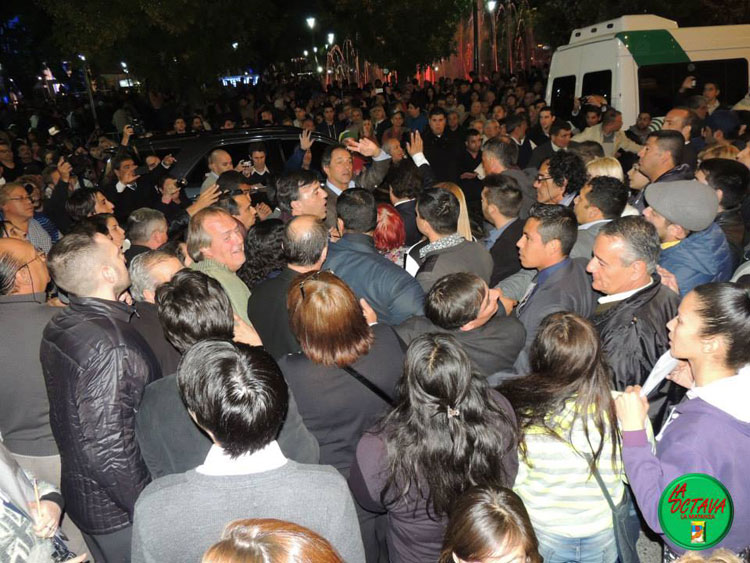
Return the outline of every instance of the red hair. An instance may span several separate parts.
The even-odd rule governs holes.
[[[406,236],[404,223],[402,218],[393,205],[381,203],[377,205],[377,224],[373,236],[375,246],[379,251],[387,252],[404,246]]]

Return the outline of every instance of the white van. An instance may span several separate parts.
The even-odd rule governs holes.
[[[547,103],[555,109],[557,114],[566,117],[570,115],[575,97],[590,95],[603,95],[611,105],[622,112],[625,126],[633,125],[640,111],[648,111],[653,116],[662,116],[673,107],[676,94],[686,76],[695,76],[697,82],[694,94],[702,93],[703,82],[716,82],[721,90],[719,98],[723,104],[734,104],[747,94],[750,53],[750,25],[740,25],[679,28],[676,22],[655,15],[630,15],[574,30],[568,45],[560,47],[553,53],[546,95]]]

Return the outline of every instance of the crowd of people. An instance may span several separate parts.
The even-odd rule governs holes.
[[[641,115],[633,125],[598,95],[577,101],[572,115],[558,115],[543,99],[544,77],[531,75],[423,83],[320,86],[284,81],[224,98],[193,113],[153,93],[147,99],[124,98],[111,116],[117,142],[88,123],[85,108],[0,108],[0,314],[4,328],[0,346],[5,392],[0,397],[0,559],[9,561],[184,562],[497,562],[638,561],[638,537],[659,538],[664,562],[697,560],[665,534],[658,516],[658,500],[667,483],[689,472],[718,477],[733,499],[734,521],[714,557],[736,562],[750,559],[750,489],[743,467],[750,454],[750,346],[750,143],[748,99],[728,107],[713,82],[699,95],[682,88],[666,116]],[[141,154],[132,140],[144,131],[185,134],[192,131],[273,125],[299,127],[299,145],[281,170],[269,170],[263,144],[250,145],[249,166],[217,148],[208,158],[208,173],[194,201],[183,194],[183,180],[170,173],[177,155]],[[311,163],[312,131],[330,139],[317,170]],[[666,377],[654,379],[656,363],[674,362]]]

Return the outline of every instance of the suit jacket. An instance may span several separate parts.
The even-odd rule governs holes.
[[[405,246],[411,246],[417,243],[423,237],[416,225],[416,198],[396,205],[395,208],[403,220],[406,233]]]
[[[285,267],[278,276],[266,280],[255,286],[248,302],[248,317],[257,331],[266,350],[277,360],[289,353],[295,353],[300,350],[300,346],[289,325],[287,306],[287,292],[293,281],[300,273]]]
[[[517,272],[521,269],[521,265],[516,244],[522,236],[523,230],[525,223],[522,219],[518,218],[507,227],[496,241],[490,250],[490,253],[493,260],[493,268],[490,280],[489,287],[495,287],[500,281]]]
[[[528,168],[538,169],[544,161],[554,155],[556,151],[555,152],[552,146],[552,142],[549,140],[534,149],[527,165]],[[563,148],[558,150],[564,150]]]
[[[176,375],[172,374],[157,381],[146,387],[139,409],[136,415],[135,434],[144,460],[153,479],[167,475],[183,473],[203,463],[212,445],[211,440],[198,427],[193,421],[180,397]],[[319,460],[319,447],[316,439],[306,428],[301,418],[294,398],[290,389],[288,409],[277,439],[280,447],[285,456],[300,463],[316,464]]]
[[[604,135],[601,123],[586,128],[586,129],[572,138],[572,141],[579,143],[585,141],[594,141],[601,144],[607,154],[607,147],[604,142]],[[643,147],[629,139],[626,135],[624,131],[620,130],[615,132],[614,141],[614,145],[611,153],[605,155],[608,156],[613,156],[617,151],[621,149],[629,152],[638,153]]]
[[[371,192],[380,184],[390,168],[391,162],[391,158],[387,158],[380,160],[373,160],[370,166],[364,168],[361,173],[352,179],[353,185],[348,186],[366,189]],[[324,187],[328,195],[326,212],[326,224],[329,228],[335,226],[337,218],[336,205],[338,195],[330,188],[326,181]]]
[[[166,338],[158,317],[158,307],[154,304],[146,302],[137,302],[135,306],[136,308],[136,313],[131,320],[131,324],[141,335],[148,344],[157,359],[161,369],[162,374],[176,373],[178,365],[182,356],[177,350]]]
[[[107,199],[115,205],[114,214],[121,226],[125,224],[129,215],[135,210],[144,207],[153,207],[159,195],[156,186],[159,180],[169,172],[164,166],[159,165],[151,171],[138,178],[133,188],[126,187],[122,192],[118,192],[116,186],[117,180],[101,188]]]
[[[487,250],[480,244],[476,242],[462,241],[457,245],[447,248],[430,251],[421,261],[421,265],[415,277],[426,294],[437,280],[448,274],[460,272],[470,272],[476,274],[489,284],[493,266],[492,258]]]
[[[528,351],[535,338],[542,320],[550,314],[562,311],[568,311],[576,313],[585,318],[591,317],[595,311],[596,303],[596,295],[591,286],[591,280],[585,269],[587,261],[582,259],[567,259],[564,264],[550,275],[525,301],[521,301],[515,311],[515,315],[523,324],[526,330],[526,341],[524,349],[515,364],[516,372],[523,374],[528,372]]]
[[[593,247],[596,237],[600,230],[611,220],[603,220],[594,224],[585,229],[579,227],[577,235],[577,239],[571,251],[570,256],[572,258],[582,258],[587,260],[587,261],[591,259],[593,252]]]
[[[451,330],[444,329],[432,323],[428,318],[421,316],[411,318],[394,328],[399,337],[407,346],[413,340],[422,334],[435,332],[452,335],[467,354],[475,369],[486,376],[497,372],[511,369],[525,343],[525,331],[522,324],[513,316],[507,317],[500,308],[496,315],[483,325],[473,330],[463,331],[459,329]]]
[[[376,312],[380,322],[393,325],[401,323],[409,317],[423,314],[424,293],[418,282],[404,270],[383,256],[375,249],[372,237],[364,234],[356,233],[347,233],[337,242],[329,245],[328,255],[324,267],[330,269],[345,282],[349,285],[358,298],[364,298]]]
[[[423,133],[424,149],[424,154],[431,165],[434,172],[436,181],[441,182],[447,181],[448,182],[459,183],[459,161],[463,145],[459,136],[446,130],[444,134],[439,137],[437,137],[428,126]]]

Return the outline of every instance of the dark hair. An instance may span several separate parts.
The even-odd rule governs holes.
[[[396,504],[413,491],[426,501],[428,515],[444,516],[463,492],[470,487],[479,485],[510,486],[512,477],[503,471],[505,456],[515,452],[517,444],[517,430],[513,421],[497,403],[485,379],[474,371],[466,353],[451,335],[444,334],[424,334],[414,339],[408,347],[404,363],[404,374],[398,385],[396,405],[375,428],[383,436],[387,454],[387,479],[380,498],[384,504]]]
[[[509,136],[516,128],[518,128],[522,123],[526,122],[525,116],[517,114],[512,114],[505,118],[506,131]]]
[[[250,180],[245,175],[238,171],[233,170],[229,170],[220,174],[215,184],[219,187],[220,191],[232,195],[236,195],[235,192],[241,190],[241,186],[245,185],[249,187],[250,185]]]
[[[647,137],[647,140],[651,138],[656,139],[656,143],[660,151],[669,153],[672,160],[673,166],[680,165],[683,161],[683,156],[685,143],[685,139],[680,131],[668,130],[659,130],[651,132]]]
[[[232,339],[234,335],[234,319],[232,306],[228,296],[219,282],[203,273],[188,269],[184,269],[177,272],[170,281],[157,288],[155,300],[158,308],[159,319],[166,338],[182,353],[199,341],[208,338]]]
[[[523,197],[517,181],[513,178],[509,176],[500,174],[490,174],[484,178],[485,197],[488,204],[495,205],[500,213],[504,216],[510,218],[518,217],[521,209]]]
[[[572,127],[570,123],[563,119],[555,119],[551,125],[549,132],[550,136],[556,136],[563,130],[567,131],[571,131]]]
[[[435,188],[430,188],[425,190],[419,195],[416,208],[420,217],[425,220],[436,233],[443,235],[453,234],[457,231],[460,208],[458,200],[451,192],[445,189]]]
[[[116,155],[111,159],[112,170],[120,170],[122,164],[127,161],[131,161],[135,162],[134,157],[128,153]]]
[[[550,112],[553,117],[555,117],[555,112],[553,107],[546,105],[545,105],[539,109],[537,113],[541,114],[541,112],[546,111]],[[534,103],[534,105],[535,105],[540,102],[544,102],[545,101],[541,99],[537,99]],[[555,120],[552,122],[556,121],[558,120]]]
[[[447,112],[442,108],[438,106],[435,106],[430,110],[428,114],[428,118],[430,118],[436,115],[441,115],[445,118],[447,119]]]
[[[288,404],[288,389],[279,367],[270,355],[260,347],[253,347],[228,340],[209,339],[196,343],[184,355],[178,367],[177,381],[183,402],[200,427],[208,431],[222,448],[233,458],[260,450],[276,438],[284,418]]]
[[[267,155],[267,150],[265,144],[262,142],[254,142],[252,143],[251,143],[248,150],[248,154],[251,156],[253,152],[262,152]]]
[[[301,221],[309,219],[303,216],[291,220],[285,227],[283,231],[282,244],[284,258],[287,263],[303,266],[311,266],[317,263],[328,244],[328,232],[323,221],[315,221],[310,228],[301,229],[297,227]]]
[[[575,193],[579,191],[587,181],[587,174],[584,162],[578,155],[567,151],[557,151],[549,158],[549,173],[553,180],[558,186],[562,186],[567,179],[567,185],[565,191],[566,194]]]
[[[611,389],[612,371],[605,359],[597,330],[591,322],[572,312],[557,312],[544,317],[529,351],[530,372],[527,376],[504,383],[500,389],[514,407],[522,430],[521,453],[525,460],[527,455],[524,433],[532,427],[541,428],[551,437],[565,441],[575,450],[572,440],[575,419],[580,418],[587,443],[593,447],[596,440],[592,441],[589,431],[589,422],[591,418],[600,437],[590,465],[592,472],[602,454],[608,426],[610,440],[612,447],[612,463],[614,467],[619,449],[619,437]],[[574,401],[573,417],[566,432],[556,421],[556,417],[565,412],[569,401]]]
[[[85,234],[89,236],[93,236],[96,233],[102,234],[109,237],[109,228],[106,222],[111,218],[116,218],[111,214],[107,213],[105,214],[97,214],[84,218],[75,224],[71,230],[71,233]]]
[[[78,222],[95,213],[96,199],[96,194],[102,192],[98,189],[94,188],[84,188],[76,190],[70,194],[65,203],[65,211],[74,223]]]
[[[605,156],[603,147],[600,143],[590,140],[579,142],[580,143],[573,143],[569,146],[568,151],[580,157],[585,164],[596,158],[600,158]]]
[[[359,303],[355,295],[346,283],[329,271],[315,271],[300,275],[293,282],[289,288],[287,296],[287,305],[290,327],[306,356],[314,363],[326,365],[348,366],[369,352],[374,338],[372,330],[365,320]]]
[[[434,324],[441,328],[448,330],[454,330],[477,318],[486,294],[488,290],[487,285],[480,277],[471,273],[461,272],[446,275],[436,281],[427,295],[424,306],[425,316]]]
[[[422,186],[422,179],[416,166],[409,160],[405,160],[401,161],[407,165],[391,166],[391,171],[389,185],[394,195],[398,198],[415,198]]]
[[[330,166],[332,160],[332,156],[335,150],[343,150],[349,152],[345,145],[339,143],[339,144],[328,145],[324,151],[321,158],[321,170],[324,167]]]
[[[615,219],[620,217],[627,203],[628,197],[628,190],[624,184],[616,178],[608,176],[598,176],[588,181],[591,188],[586,197],[589,203],[601,211],[605,219]]]
[[[236,563],[243,562],[264,563],[344,563],[337,552],[325,538],[307,528],[291,522],[267,518],[262,519],[243,519],[230,522],[223,530],[221,540],[210,547],[203,556],[201,563]]]
[[[489,155],[498,161],[504,168],[511,168],[517,164],[519,151],[517,144],[508,137],[497,137],[487,141],[483,147],[483,153]]]
[[[548,205],[536,203],[529,209],[529,219],[535,219],[539,221],[538,231],[541,237],[542,242],[545,244],[553,240],[559,240],[561,245],[561,251],[564,256],[568,256],[574,245],[577,239],[577,232],[578,224],[573,210],[567,207],[560,205]]]
[[[649,274],[653,274],[656,270],[661,249],[659,236],[654,226],[641,216],[627,216],[617,218],[606,224],[600,229],[598,236],[605,236],[621,239],[625,246],[625,252],[619,257],[622,265],[627,266],[638,260],[643,261],[646,265],[646,269]]]
[[[266,279],[271,272],[283,269],[286,263],[283,255],[282,246],[284,231],[284,223],[278,219],[268,219],[264,221],[258,221],[248,229],[245,239],[244,249],[246,260],[237,272],[237,274],[251,291],[257,284]]]
[[[341,193],[338,197],[336,203],[336,209],[338,217],[343,221],[346,230],[358,233],[365,233],[373,231],[377,224],[377,209],[374,197],[372,193],[362,188],[350,188]]]
[[[731,209],[741,205],[747,194],[750,181],[750,170],[739,161],[722,158],[717,158],[702,161],[698,168],[705,174],[709,186],[716,190],[722,190],[721,206],[725,209]]]
[[[280,209],[291,214],[291,202],[299,200],[299,189],[308,185],[320,183],[317,173],[310,170],[298,170],[281,175],[276,182],[277,199]]]
[[[453,563],[453,554],[465,561],[482,561],[495,555],[501,548],[506,556],[520,545],[525,551],[528,563],[542,563],[537,539],[527,511],[520,497],[510,489],[500,488],[475,487],[469,490],[460,497],[452,511],[445,533],[439,563]]]
[[[472,137],[481,136],[481,133],[477,130],[473,128],[469,128],[466,132],[464,137],[465,141],[469,141],[467,140]]]
[[[721,336],[727,342],[727,350],[724,362],[727,368],[737,370],[750,361],[750,348],[748,344],[750,340],[750,290],[734,283],[711,283],[697,286],[693,289],[699,302],[697,309],[702,321],[701,337]]]
[[[613,108],[609,108],[603,113],[602,118],[602,122],[604,126],[616,120],[617,116],[621,116],[621,112]]]

